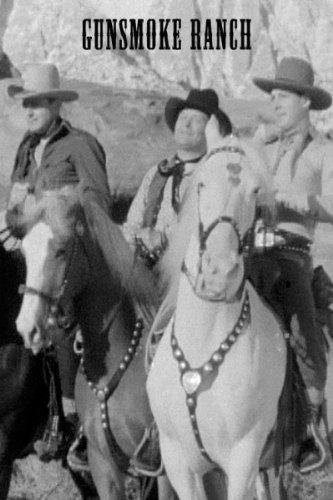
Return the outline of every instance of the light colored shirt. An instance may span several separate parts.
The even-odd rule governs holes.
[[[277,140],[265,146],[266,160],[271,169],[274,176],[274,181],[277,191],[284,191],[287,195],[288,201],[287,208],[281,207],[277,214],[277,227],[308,238],[312,240],[315,227],[318,222],[333,223],[333,142],[312,128],[305,131],[302,138],[305,148],[299,152],[300,144],[290,141],[289,151],[287,146],[286,151],[281,155],[282,140]],[[307,140],[308,134],[311,136],[311,140]]]
[[[135,247],[135,238],[139,230],[143,228],[145,210],[147,208],[149,188],[156,171],[157,166],[153,166],[145,175],[128,212],[127,220],[122,227],[124,236],[133,248]],[[172,204],[172,176],[170,176],[165,185],[163,192],[163,197],[157,217],[156,223],[154,229],[162,233],[168,241],[177,224],[177,215],[174,210]],[[189,162],[184,164],[184,172],[182,180],[179,187],[180,202],[182,200],[191,180],[193,171],[202,163],[203,159],[196,163]]]
[[[49,139],[50,138],[42,138],[39,143],[35,149],[34,156],[36,162],[37,168],[39,168],[41,164],[42,156],[46,145]]]

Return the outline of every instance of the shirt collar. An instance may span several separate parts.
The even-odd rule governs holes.
[[[184,168],[183,172],[183,176],[189,175],[193,173],[197,166],[197,165],[202,159],[205,155],[206,154],[203,154],[198,157],[191,159],[187,160],[183,160],[177,155],[176,154],[177,158],[181,163],[183,163]]]
[[[296,137],[305,139],[308,135],[312,135],[310,136],[314,139],[315,129],[311,123],[307,122],[308,123],[301,123],[290,131],[281,133],[280,138],[281,142],[290,143],[292,143]]]

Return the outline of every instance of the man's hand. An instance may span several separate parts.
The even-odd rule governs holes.
[[[15,182],[12,187],[11,190],[8,202],[8,209],[12,209],[19,205],[23,205],[25,201],[28,194],[28,191],[29,187],[28,183],[23,183]]]
[[[139,230],[137,234],[137,238],[142,240],[143,243],[149,251],[154,251],[157,249],[162,249],[164,246],[164,240],[163,236],[161,232],[151,228],[144,228],[140,230]]]
[[[136,248],[139,256],[143,259],[146,264],[148,268],[152,269],[155,265],[159,259],[166,245],[165,236],[164,238],[163,233],[150,228],[142,228],[137,234],[135,238],[136,242]]]

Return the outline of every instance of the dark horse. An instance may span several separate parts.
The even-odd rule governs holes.
[[[23,302],[17,321],[18,330],[24,339],[25,345],[38,353],[49,333],[48,325],[50,316],[55,319],[62,308],[71,302],[81,329],[84,349],[76,386],[76,404],[88,443],[88,457],[92,476],[101,499],[124,500],[128,462],[152,419],[145,386],[146,378],[143,347],[148,332],[143,330],[142,323],[148,325],[158,298],[150,273],[144,266],[134,265],[133,255],[122,235],[121,231],[95,203],[82,203],[76,190],[72,188],[65,188],[57,192],[49,193],[44,196],[27,222],[27,232],[22,244],[27,266],[27,277]],[[161,498],[171,498],[166,486],[162,494]]]
[[[41,355],[35,356],[23,346],[22,340],[15,327],[15,320],[20,309],[21,299],[18,293],[18,286],[24,279],[24,265],[17,256],[15,252],[7,252],[0,242],[0,399],[0,500],[7,498],[12,470],[13,461],[29,452],[33,441],[38,432],[45,424],[47,417],[48,390],[43,372],[43,361]]]

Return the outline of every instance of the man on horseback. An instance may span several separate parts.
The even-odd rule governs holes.
[[[9,96],[18,100],[26,112],[27,131],[19,145],[11,178],[12,185],[5,217],[6,225],[12,237],[20,240],[24,235],[25,228],[22,222],[24,214],[39,200],[45,191],[57,189],[67,185],[78,185],[82,206],[91,201],[95,201],[109,214],[111,207],[111,196],[109,190],[105,162],[105,153],[98,141],[89,133],[75,128],[60,116],[62,102],[75,101],[79,97],[76,91],[61,89],[59,76],[57,68],[51,64],[32,65],[23,76],[22,85],[9,85],[8,90]],[[55,344],[55,351],[59,367],[63,409],[68,421],[75,420],[74,386],[77,368],[77,360],[73,352],[73,339],[77,326],[69,310],[66,328],[59,327]],[[46,443],[46,453],[49,457],[51,451]],[[57,454],[57,444],[53,443],[51,447],[55,445],[55,454]]]
[[[145,176],[130,208],[126,222],[123,227],[124,236],[136,252],[144,259],[148,266],[152,267],[166,247],[169,238],[177,222],[177,214],[194,171],[203,160],[206,152],[205,128],[210,116],[215,114],[219,122],[222,135],[231,134],[231,124],[229,118],[218,106],[218,97],[214,90],[210,89],[197,90],[193,88],[185,100],[177,97],[172,97],[167,101],[165,109],[165,118],[168,125],[173,134],[177,151],[169,158],[162,160],[158,165],[151,168]]]
[[[300,472],[310,472],[320,467],[325,462],[325,446],[319,430],[326,378],[327,365],[323,335],[316,321],[314,299],[311,286],[313,275],[312,262],[310,251],[317,222],[333,223],[333,144],[316,131],[310,122],[310,110],[326,110],[331,104],[332,99],[329,93],[314,85],[314,73],[310,63],[298,58],[290,57],[283,59],[278,67],[275,79],[254,78],[254,83],[265,92],[270,93],[275,113],[278,135],[270,138],[262,144],[267,155],[267,163],[273,174],[276,192],[277,205],[275,219],[269,221],[263,217],[255,235],[255,254],[251,262],[250,275],[257,284],[267,283],[267,271],[277,268],[274,284],[268,293],[268,299],[273,303],[283,304],[283,313],[289,327],[292,319],[296,317],[299,329],[299,339],[296,351],[300,369],[307,390],[309,419],[308,423],[309,433],[305,442],[301,446],[299,457]]]

